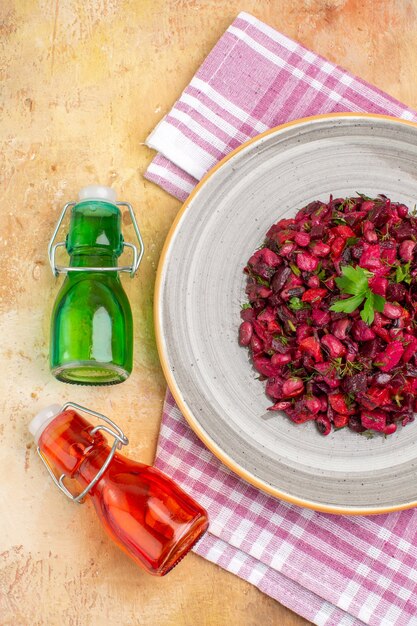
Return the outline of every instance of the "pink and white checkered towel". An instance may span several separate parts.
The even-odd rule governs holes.
[[[208,509],[211,521],[209,532],[194,549],[197,553],[241,577],[317,625],[344,626],[367,624],[374,626],[401,626],[417,624],[417,510],[367,517],[351,517],[326,515],[279,501],[259,491],[233,474],[212,455],[192,432],[168,391],[164,409],[156,461],[156,465],[180,483]],[[382,113],[417,121],[417,113],[373,87],[284,36],[248,14],[242,12],[216,45],[170,112],[148,138],[147,144],[159,152],[147,170],[146,177],[183,201],[200,178],[221,158],[248,138],[286,121],[319,113],[349,111]]]

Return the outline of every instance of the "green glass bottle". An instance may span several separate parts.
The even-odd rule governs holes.
[[[50,357],[51,371],[56,378],[64,382],[88,385],[106,385],[120,383],[127,379],[132,370],[133,350],[133,329],[131,308],[119,276],[119,271],[128,271],[134,276],[143,254],[143,244],[132,209],[127,203],[117,203],[114,189],[98,186],[92,186],[81,189],[78,203],[68,203],[64,208],[49,246],[49,255],[54,274],[65,273],[66,277],[57,297],[52,314]],[[133,244],[125,243],[121,232],[121,204],[129,208],[140,246],[140,256]],[[53,243],[66,212],[72,206],[69,231],[65,242]],[[60,267],[55,265],[55,251],[60,246],[65,246],[70,258],[70,267]],[[131,267],[118,267],[118,259],[125,246],[132,248],[135,256]]]

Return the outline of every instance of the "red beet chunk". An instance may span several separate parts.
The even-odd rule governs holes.
[[[349,416],[346,414],[334,414],[333,419],[333,421],[334,427],[338,429],[347,426],[349,421]]]
[[[333,410],[337,413],[345,415],[353,414],[356,411],[349,409],[349,408],[346,402],[346,399],[343,394],[339,393],[329,395],[329,402]]]
[[[332,325],[332,330],[335,337],[341,340],[345,339],[349,328],[351,325],[351,320],[348,318],[344,318],[335,321]]]
[[[292,358],[290,352],[286,352],[288,353],[277,353],[271,356],[271,364],[275,366],[275,365],[282,366],[287,364],[291,362]]]
[[[299,346],[301,351],[306,353],[312,356],[317,363],[321,362],[323,361],[323,357],[319,343],[315,337],[311,336],[304,339],[300,342]]]
[[[304,404],[308,411],[309,411],[314,415],[315,415],[320,412],[322,404],[318,397],[312,396],[305,396],[303,400]]]
[[[294,239],[296,244],[302,247],[307,247],[309,244],[311,239],[309,234],[305,232],[297,232]]]
[[[276,399],[282,399],[284,395],[283,392],[283,380],[279,377],[272,377],[268,379],[266,386],[266,392],[271,398]]]
[[[398,319],[401,317],[402,313],[402,307],[395,305],[391,303],[387,302],[384,307],[383,313],[387,318],[392,319]]]
[[[298,345],[307,337],[308,337],[312,336],[314,331],[313,330],[311,326],[307,324],[301,324],[297,326],[296,331],[296,336],[298,344]]]
[[[341,341],[331,334],[328,334],[323,336],[321,340],[322,345],[326,348],[329,354],[333,358],[337,358],[342,356],[346,354],[346,348]]]
[[[314,420],[314,415],[307,411],[306,411],[290,409],[286,411],[288,415],[293,422],[297,424],[302,424],[308,421]]]
[[[312,247],[312,250],[313,254],[317,257],[325,257],[329,255],[330,251],[330,246],[320,241],[316,241]]]
[[[279,221],[270,228],[266,235],[267,238],[271,238],[273,234],[278,233],[287,229],[296,223],[296,220],[292,218],[288,218],[290,219],[283,219]]]
[[[396,260],[397,256],[396,251],[396,244],[392,241],[383,241],[381,244],[381,260],[383,264],[385,264],[387,274],[390,268]]]
[[[372,292],[383,297],[387,296],[386,295],[386,291],[388,286],[388,280],[384,277],[379,275],[373,277],[370,281],[370,289],[371,287]]]
[[[412,240],[405,240],[400,244],[399,251],[399,255],[402,260],[407,262],[412,260],[413,256],[413,254],[416,244],[417,243]]]
[[[282,392],[284,398],[291,398],[300,395],[304,390],[304,385],[303,381],[299,378],[290,378],[283,383]]]
[[[331,244],[331,254],[332,258],[337,259],[340,257],[345,247],[346,243],[346,239],[342,237],[336,237]]]
[[[239,342],[241,346],[248,346],[250,343],[252,337],[253,331],[253,327],[251,323],[249,322],[244,322],[240,325],[239,336]]]
[[[285,411],[289,410],[292,406],[292,405],[291,401],[278,401],[273,405],[266,410],[275,411]]]
[[[276,314],[273,308],[274,307],[266,307],[262,312],[258,314],[257,319],[259,322],[263,322],[268,323],[276,320]]]
[[[378,241],[378,237],[373,223],[369,221],[365,221],[363,225],[363,232],[365,240],[370,243],[375,243]]]
[[[397,429],[397,424],[393,423],[392,423],[388,425],[387,425],[382,432],[385,434],[383,435],[392,435]]]
[[[417,339],[414,335],[404,334],[403,343],[404,351],[402,355],[402,361],[407,364],[411,359],[417,352]]]
[[[349,226],[345,225],[339,225],[331,229],[330,228],[330,233],[342,238],[346,239],[357,236],[355,234],[355,233]]]
[[[280,254],[281,256],[286,258],[290,258],[292,254],[296,249],[296,244],[294,243],[285,243],[280,250]]]
[[[376,358],[377,360],[376,365],[382,372],[387,372],[393,369],[400,361],[404,353],[404,347],[400,341],[394,341],[387,346],[385,352],[379,354]]]
[[[327,388],[327,391],[338,388],[340,385],[341,381],[338,375],[336,367],[334,367],[332,363],[326,362],[322,362],[320,363],[316,363],[314,367],[318,374],[315,380],[319,381],[323,381]]]
[[[361,411],[361,421],[363,428],[378,431],[384,431],[386,426],[386,422],[387,414],[381,411],[376,410],[374,411]]]
[[[306,252],[301,253],[297,254],[296,262],[299,269],[311,272],[315,270],[319,263],[319,259],[311,254]]]
[[[361,404],[366,407],[371,409],[384,406],[390,403],[391,399],[391,390],[387,387],[376,387],[370,387],[365,395],[361,399]]]
[[[261,356],[255,356],[253,360],[255,368],[257,369],[259,373],[267,377],[273,377],[279,375],[281,368],[278,366],[273,366],[271,362],[270,358]]]
[[[329,418],[325,415],[319,415],[316,419],[316,424],[319,431],[322,435],[327,436],[331,431],[331,423]]]
[[[307,284],[309,288],[318,288],[320,284],[320,280],[318,276],[317,275],[313,275],[308,279]]]
[[[251,257],[248,262],[249,265],[254,265],[259,262],[265,263],[267,266],[275,268],[282,263],[282,259],[274,252],[268,248],[265,247],[255,252]]]
[[[309,289],[303,293],[302,297],[302,301],[311,303],[320,302],[323,298],[324,296],[328,295],[328,293],[327,289],[319,288],[311,288],[313,289]]]
[[[370,328],[363,320],[359,319],[353,324],[352,331],[352,335],[355,341],[360,341],[365,342],[371,340],[375,338],[375,333],[372,328]]]
[[[383,264],[381,260],[381,250],[379,244],[369,244],[365,242],[363,246],[363,251],[361,256],[359,262],[360,267],[364,268],[374,273],[384,271],[386,269]]]
[[[314,326],[318,328],[324,327],[328,325],[331,319],[330,314],[328,310],[323,310],[315,307],[312,311],[311,315]]]

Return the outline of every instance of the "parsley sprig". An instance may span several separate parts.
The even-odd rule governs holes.
[[[360,313],[362,320],[369,325],[373,323],[375,311],[382,312],[386,301],[383,297],[372,292],[369,286],[369,279],[373,277],[373,273],[366,270],[358,266],[355,268],[351,266],[342,266],[342,276],[334,279],[341,292],[352,295],[352,297],[335,302],[330,308],[331,311],[340,312],[351,313],[363,304],[363,308]]]

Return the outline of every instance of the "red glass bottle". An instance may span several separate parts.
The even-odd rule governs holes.
[[[207,512],[168,477],[157,469],[131,460],[117,453],[115,449],[129,443],[122,431],[107,417],[69,402],[61,408],[57,405],[50,406],[35,417],[29,427],[38,445],[38,451],[58,487],[72,499],[79,502],[86,496],[91,497],[100,520],[111,539],[139,565],[152,574],[162,576],[169,572],[188,552],[207,530],[208,522]],[[79,411],[87,412],[104,420],[109,425],[95,427],[81,415]],[[115,437],[112,448],[108,443],[102,430]],[[70,494],[76,488],[82,492],[77,496]]]

